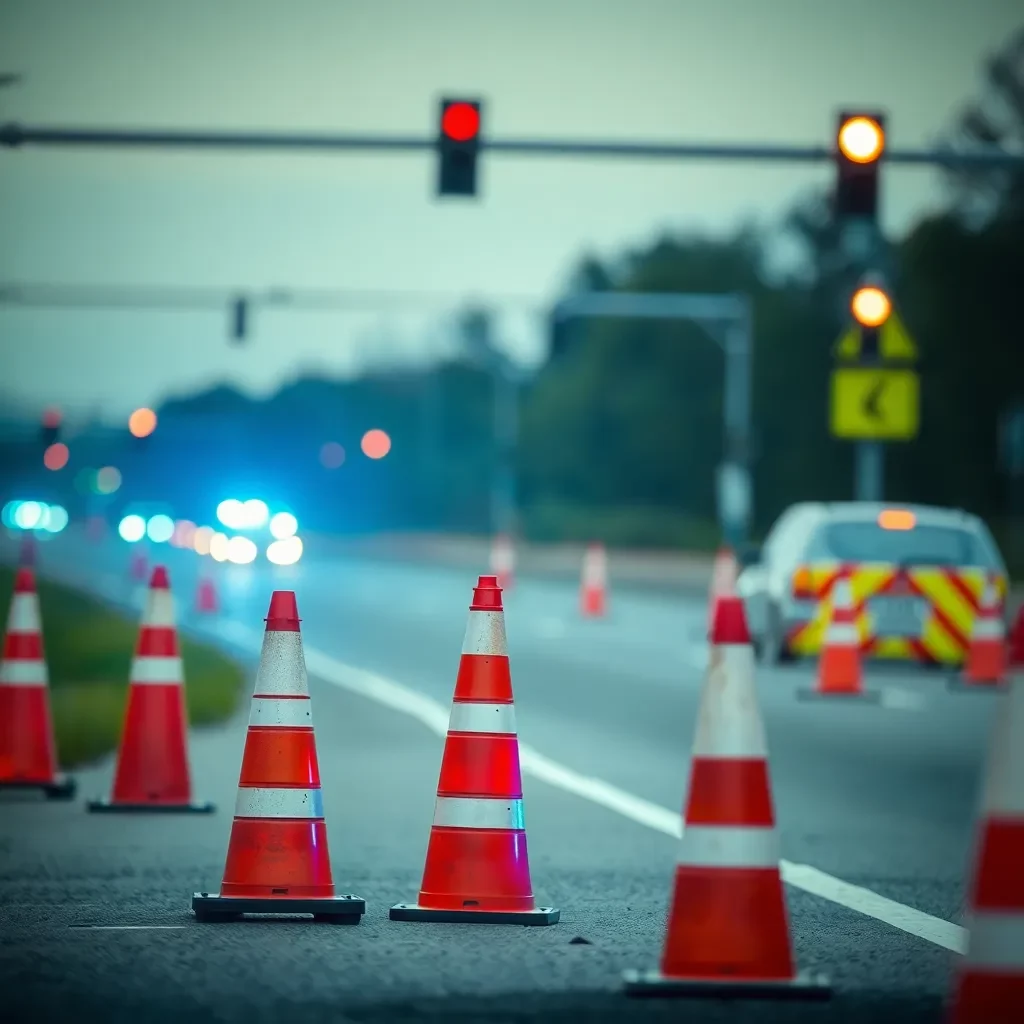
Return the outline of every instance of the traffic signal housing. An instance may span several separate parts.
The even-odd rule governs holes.
[[[231,303],[231,339],[234,344],[244,344],[247,338],[248,318],[248,300],[242,297],[238,297]]]
[[[841,112],[838,117],[835,144],[835,154],[837,169],[836,189],[834,198],[836,219],[862,218],[877,221],[880,161],[884,153],[886,140],[885,115],[877,112],[871,113]]]
[[[48,408],[43,412],[40,430],[40,440],[44,451],[60,441],[60,432],[62,417],[60,410],[53,408]]]
[[[438,167],[437,196],[452,196],[475,197],[477,193],[477,163],[481,131],[482,102],[478,100],[443,98],[440,102],[438,129]]]

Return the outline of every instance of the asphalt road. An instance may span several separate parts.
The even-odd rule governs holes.
[[[506,619],[520,733],[532,875],[538,901],[562,908],[561,923],[549,928],[394,923],[386,919],[390,904],[414,898],[419,886],[444,734],[473,578],[460,570],[325,559],[288,569],[218,566],[223,613],[213,620],[192,614],[197,557],[164,548],[184,627],[214,638],[254,668],[271,589],[296,589],[309,670],[335,884],[367,900],[367,914],[357,929],[281,920],[198,926],[189,910],[191,893],[220,883],[248,711],[247,702],[227,728],[192,732],[191,754],[196,790],[220,807],[213,817],[91,816],[83,800],[108,791],[111,763],[78,773],[80,797],[70,805],[4,797],[0,809],[0,1016],[12,1020],[409,1021],[826,1021],[938,1021],[962,934],[958,926],[976,795],[993,707],[990,695],[948,692],[940,674],[872,670],[868,685],[883,692],[883,702],[865,706],[806,704],[793,696],[810,678],[809,666],[760,671],[759,687],[769,744],[794,942],[801,967],[827,973],[835,986],[831,1003],[628,1001],[619,992],[623,969],[653,967],[658,960],[703,664],[704,599],[615,590],[608,621],[580,621],[571,585],[525,579],[506,598]],[[126,544],[91,545],[69,533],[45,546],[43,572],[84,585],[112,601],[138,607],[143,594],[128,580]]]

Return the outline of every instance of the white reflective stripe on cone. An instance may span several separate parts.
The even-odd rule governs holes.
[[[462,654],[477,655],[507,656],[507,647],[503,611],[482,611],[470,610],[462,650]]]
[[[49,683],[46,662],[39,660],[7,659],[0,666],[0,686],[45,686]]]
[[[146,608],[142,623],[144,625],[160,627],[173,627],[175,623],[175,614],[173,597],[169,589],[149,589]]]
[[[7,633],[35,634],[41,632],[41,622],[37,595],[33,593],[22,593],[13,595],[10,605],[7,623]]]
[[[981,804],[984,816],[990,820],[1024,819],[1024,672],[1010,675],[1003,693],[999,696],[990,744]]]
[[[301,636],[298,631],[265,631],[260,662],[253,693],[260,695],[308,696],[308,683]]]
[[[323,818],[322,790],[318,789],[266,788],[247,788],[239,787],[236,801],[235,816],[249,818],[285,818],[314,819]]]
[[[839,623],[831,622],[827,628],[825,640],[826,646],[834,645],[839,646],[860,646],[859,632],[855,624],[847,623]]]
[[[249,725],[265,727],[312,727],[311,702],[308,697],[289,698],[261,697],[254,696],[251,703]]]
[[[482,798],[445,797],[437,796],[433,826],[474,829],[490,829],[521,830],[525,828],[524,821],[523,803],[521,799],[510,800],[504,799]]]
[[[999,618],[978,617],[975,622],[971,637],[972,640],[993,640],[1002,641],[1005,635],[1002,623]]]
[[[504,734],[516,734],[516,726],[514,705],[502,703],[471,703],[455,702],[452,706],[448,728],[449,732]]]
[[[775,827],[719,826],[692,825],[686,824],[684,828],[677,861],[680,865],[731,868],[762,868],[779,867],[779,844]]]
[[[167,685],[182,684],[184,680],[181,657],[176,656],[136,656],[133,660],[131,668],[130,678],[131,684],[150,685]]]
[[[968,914],[965,923],[969,933],[966,956],[966,962],[972,967],[993,971],[1010,971],[1024,974],[1024,914],[973,911]]]
[[[833,590],[833,605],[834,609],[852,610],[854,605],[851,582],[847,579],[843,578],[836,581]]]
[[[768,755],[763,725],[758,707],[754,682],[754,656],[750,645],[728,645],[711,649],[707,681],[700,705],[693,755],[708,758],[763,758]]]

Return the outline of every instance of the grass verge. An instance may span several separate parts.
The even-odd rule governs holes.
[[[120,738],[131,665],[139,624],[81,592],[44,580],[37,580],[43,627],[44,647],[50,674],[51,702],[59,759],[62,767],[70,768],[93,761],[116,750]],[[209,725],[227,720],[237,707],[243,691],[244,676],[241,668],[213,647],[179,637],[186,681],[185,692],[190,724]],[[13,583],[13,571],[0,566],[0,592],[5,623]]]

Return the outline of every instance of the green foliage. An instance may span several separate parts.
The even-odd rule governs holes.
[[[132,657],[139,626],[78,591],[40,579],[38,585],[57,746],[62,767],[72,767],[93,761],[115,750],[120,738]],[[199,726],[220,723],[232,715],[243,693],[243,671],[213,647],[180,638],[186,682],[185,692],[190,724]],[[0,567],[0,592],[9,595],[13,588],[13,572]],[[2,610],[6,622],[7,599]]]

